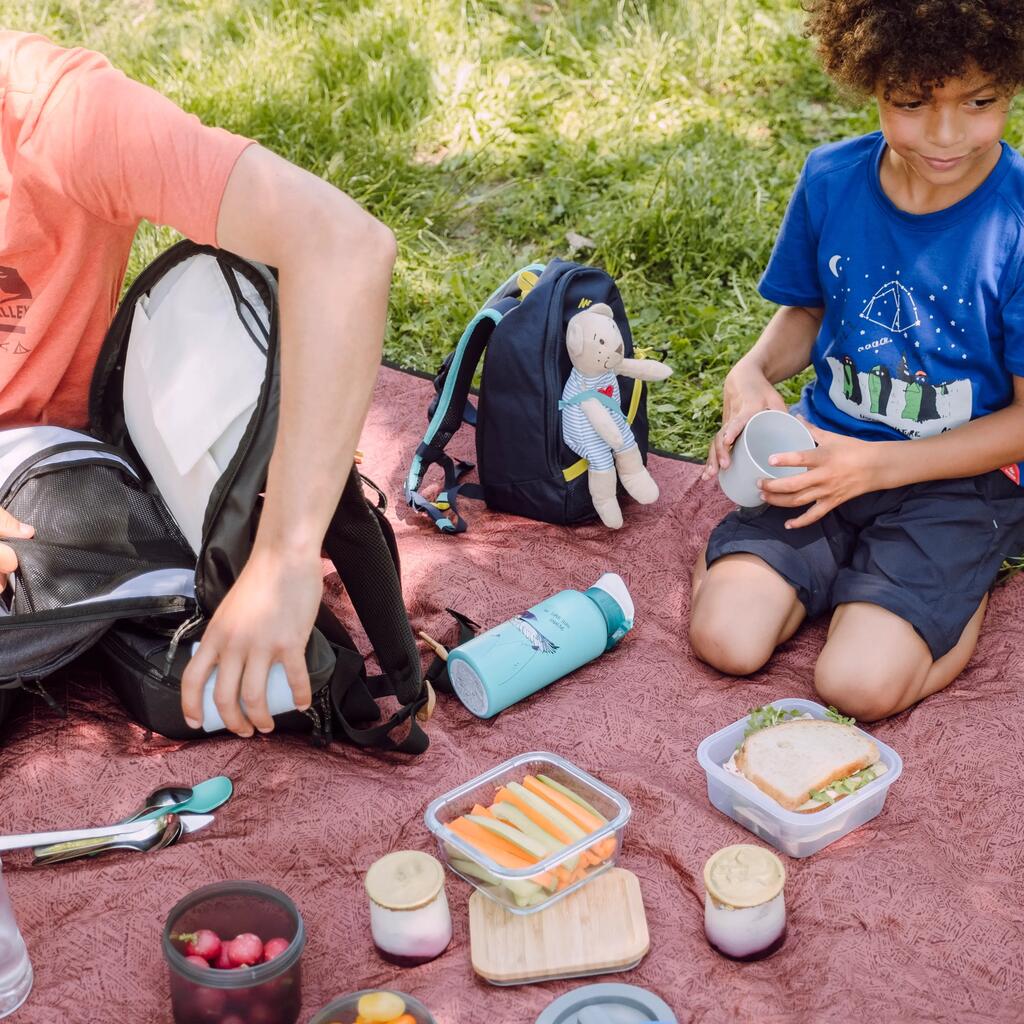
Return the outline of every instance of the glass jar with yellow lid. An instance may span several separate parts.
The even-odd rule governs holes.
[[[370,901],[371,927],[374,943],[380,955],[388,962],[403,967],[416,966],[432,960],[444,952],[452,939],[452,924],[444,886],[444,869],[436,858],[421,851],[396,851],[376,861],[367,872],[365,884]]]
[[[782,947],[786,936],[786,915],[784,899],[785,869],[780,859],[771,851],[749,844],[736,844],[720,850],[710,857],[704,866],[705,902],[705,931],[709,943],[719,953],[734,960],[751,961],[768,957]]]

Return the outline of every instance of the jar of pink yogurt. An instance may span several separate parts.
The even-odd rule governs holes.
[[[704,867],[705,899],[705,931],[709,944],[719,953],[733,960],[750,961],[766,958],[782,947],[786,936],[786,915],[784,899],[785,869],[780,859],[772,852],[751,844],[736,844],[720,850],[709,858]]]
[[[444,952],[452,939],[452,924],[444,886],[444,869],[436,858],[421,851],[396,851],[376,861],[367,872],[365,883],[370,902],[371,929],[374,943],[381,957],[392,964],[404,967],[416,966],[432,960]]]

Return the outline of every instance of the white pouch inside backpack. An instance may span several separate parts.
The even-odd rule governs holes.
[[[191,548],[199,553],[203,523],[211,492],[236,451],[255,408],[266,373],[266,355],[251,310],[264,308],[261,303],[237,302],[216,259],[198,254],[176,267],[151,292],[136,303],[124,367],[124,417],[134,445]],[[253,287],[239,278],[239,289]]]

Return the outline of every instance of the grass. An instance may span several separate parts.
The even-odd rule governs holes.
[[[394,229],[401,244],[386,347],[386,357],[410,368],[433,371],[490,289],[521,264],[562,255],[599,263],[618,278],[638,343],[674,364],[676,376],[651,390],[652,441],[661,448],[699,456],[719,423],[723,374],[756,337],[772,309],[755,291],[792,186],[809,147],[875,128],[873,108],[840,99],[816,66],[797,0],[289,0],[24,0],[6,13],[6,27],[42,31],[61,43],[100,49],[131,76],[150,84],[207,121],[246,134],[348,191]],[[129,278],[174,237],[167,230],[145,225],[136,240]],[[1009,140],[1020,143],[1024,119],[1012,119]],[[576,234],[593,243],[575,252],[568,239]]]

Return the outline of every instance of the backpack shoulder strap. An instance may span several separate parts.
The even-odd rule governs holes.
[[[457,496],[482,498],[479,486],[460,484],[460,479],[474,467],[472,463],[454,460],[445,453],[445,449],[463,422],[475,423],[475,413],[468,399],[474,373],[496,325],[519,304],[521,298],[544,269],[545,264],[535,263],[522,268],[493,293],[467,326],[454,350],[445,360],[434,382],[437,394],[429,410],[430,420],[422,441],[416,449],[404,487],[405,499],[412,508],[428,515],[443,533],[462,533],[468,526],[457,510]],[[425,499],[419,491],[427,470],[436,463],[444,471],[444,486],[433,502]]]
[[[427,747],[427,738],[416,722],[415,714],[426,702],[419,655],[402,596],[396,551],[390,525],[366,500],[360,476],[353,467],[325,537],[323,550],[333,563],[378,659],[382,677],[366,680],[360,656],[350,649],[351,656],[341,655],[332,685],[332,700],[337,720],[347,737],[355,744],[418,754]],[[401,708],[385,722],[378,723],[380,715],[374,699],[394,695]],[[317,624],[331,642],[349,647],[325,619],[323,610]],[[411,722],[410,734],[403,740],[395,741],[389,733],[407,721]]]

